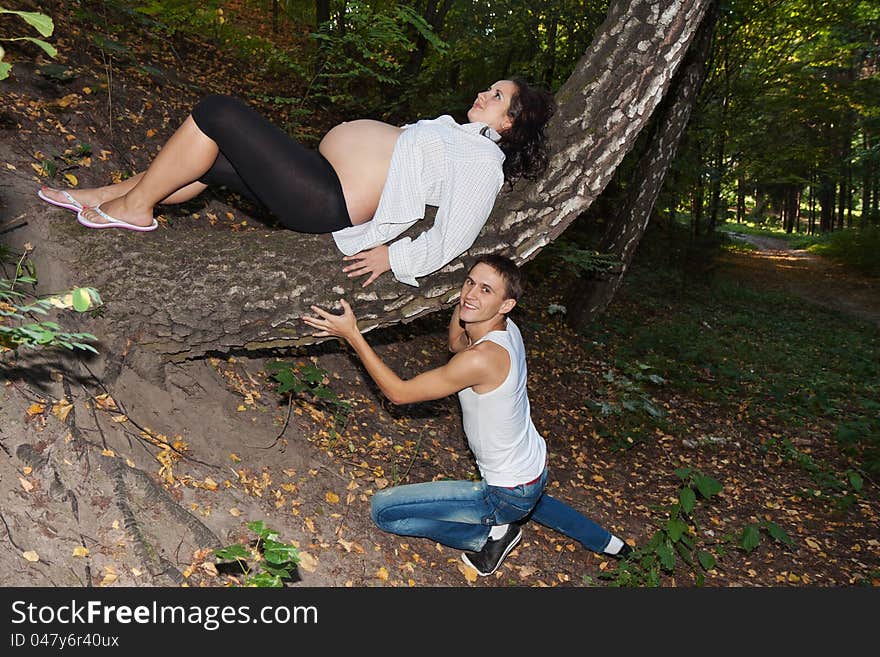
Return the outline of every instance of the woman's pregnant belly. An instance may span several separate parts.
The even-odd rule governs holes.
[[[402,130],[395,126],[375,120],[363,119],[340,124],[330,130],[320,142],[319,151],[331,164],[339,177],[351,221],[355,226],[371,219],[376,211],[389,169],[391,157],[397,140]]]

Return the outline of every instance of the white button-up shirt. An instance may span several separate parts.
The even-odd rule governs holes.
[[[505,157],[496,143],[501,137],[484,123],[457,124],[451,116],[445,115],[432,120],[423,120],[404,126],[393,151],[389,171],[376,212],[370,221],[333,232],[333,237],[339,249],[348,256],[388,242],[424,217],[426,204],[438,207],[433,226],[415,239],[405,237],[389,245],[390,268],[395,278],[406,285],[419,286],[415,278],[434,272],[467,250],[473,244],[490,213],[504,180],[502,167]]]

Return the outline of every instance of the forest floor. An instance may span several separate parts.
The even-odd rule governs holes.
[[[617,562],[531,523],[522,541],[493,577],[479,578],[462,564],[459,552],[427,540],[386,535],[371,523],[368,500],[374,491],[391,485],[478,475],[463,436],[456,398],[398,408],[385,401],[347,350],[331,346],[292,354],[238,354],[179,363],[163,389],[127,371],[109,381],[96,361],[38,352],[5,361],[0,415],[0,586],[233,586],[242,582],[236,573],[217,565],[210,548],[252,540],[246,523],[260,520],[298,547],[301,560],[291,586],[404,586],[603,586],[614,582]],[[828,422],[787,424],[750,414],[747,404],[713,402],[670,388],[651,389],[651,399],[671,420],[644,440],[623,440],[618,415],[601,416],[589,402],[610,378],[623,376],[601,345],[572,331],[550,308],[561,302],[557,281],[543,274],[548,262],[540,257],[526,267],[530,282],[516,317],[528,348],[533,419],[548,443],[552,492],[639,547],[667,522],[664,508],[676,500],[681,484],[674,471],[686,466],[723,482],[723,492],[694,510],[692,527],[699,541],[719,555],[718,563],[703,574],[707,586],[847,586],[880,584],[880,488],[871,480],[847,504],[837,504],[818,493],[810,472],[766,446],[782,435],[827,472],[848,473],[856,466],[836,445]],[[48,179],[41,163],[87,141],[92,156],[69,153],[61,171],[75,174],[81,187],[141,165],[198,93],[221,86],[209,73],[224,60],[216,53],[179,43],[146,71],[135,70],[141,61],[119,53],[114,74],[115,129],[98,122],[108,97],[102,57],[93,45],[75,48],[82,27],[59,13],[60,44],[77,76],[69,83],[39,77],[27,62],[15,62],[8,101],[0,111],[1,226],[27,222],[4,236],[14,251],[30,240],[43,286],[65,282],[64,273],[52,265],[65,245],[41,242],[47,222],[72,221],[74,215],[42,205],[34,193]],[[726,253],[719,276],[758,288],[777,286],[810,302],[815,313],[833,312],[834,321],[877,321],[877,281],[860,279],[830,262],[774,248]],[[410,376],[445,362],[445,316],[435,316],[369,336],[380,355],[401,375]],[[326,373],[322,384],[348,404],[346,409],[306,395],[293,399],[280,395],[266,368],[278,355]],[[243,230],[249,216],[216,198],[168,217],[177,222],[200,216],[232,231]],[[763,537],[749,552],[727,539],[767,521],[791,537],[791,545]],[[641,317],[638,287],[625,286],[605,316]],[[658,580],[661,587],[693,586],[702,573],[680,560]],[[203,71],[197,91],[179,79],[189,67]],[[149,102],[160,72],[164,102]],[[226,79],[249,83],[230,68]]]

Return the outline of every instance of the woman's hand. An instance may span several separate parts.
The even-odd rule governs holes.
[[[369,274],[369,278],[361,286],[366,287],[379,277],[383,273],[390,270],[390,261],[388,251],[388,246],[383,244],[372,249],[360,252],[354,255],[344,257],[343,261],[351,261],[354,263],[343,268],[343,272],[347,273],[349,278]]]
[[[360,335],[357,325],[357,319],[350,306],[345,300],[340,300],[343,311],[342,315],[333,314],[315,305],[310,306],[312,310],[318,317],[306,316],[300,318],[308,325],[320,331],[313,336],[320,337],[334,336],[340,337],[350,342],[352,336]]]

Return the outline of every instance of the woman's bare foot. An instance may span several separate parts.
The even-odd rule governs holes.
[[[100,204],[100,210],[115,219],[121,222],[129,223],[135,226],[146,227],[151,226],[154,222],[152,208],[145,209],[143,208],[131,207],[126,197],[122,196]],[[102,215],[94,210],[94,206],[84,206],[80,215],[90,223],[99,224],[108,223]]]
[[[138,174],[119,183],[94,188],[72,189],[65,190],[49,187],[43,187],[40,193],[53,201],[66,205],[70,205],[70,198],[65,193],[70,195],[81,207],[94,207],[117,198],[125,194],[135,186],[143,174]]]

